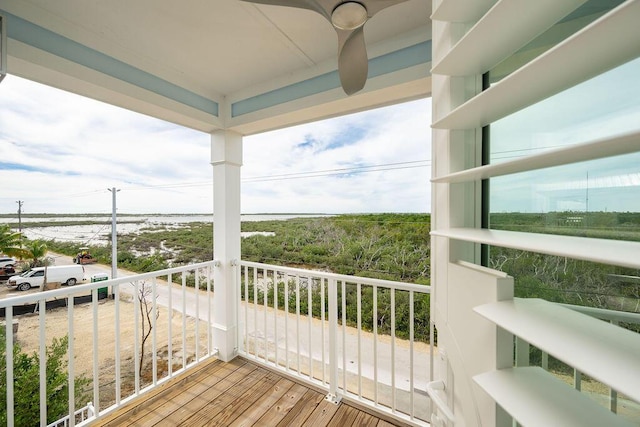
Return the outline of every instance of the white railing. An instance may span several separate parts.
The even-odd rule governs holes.
[[[558,304],[578,312],[610,323],[614,325],[620,325],[621,323],[629,325],[640,325],[640,313],[635,313],[599,308],[566,304]],[[515,340],[515,357],[514,364],[517,366],[529,366],[530,344],[516,335]],[[608,387],[608,407],[611,412],[618,413],[618,402],[620,397],[615,389]],[[577,391],[582,391],[582,372],[572,367],[573,373],[573,386]],[[549,370],[549,354],[541,350],[541,359],[540,364],[543,369]],[[640,407],[636,404],[637,409],[629,411],[635,414],[632,416],[637,420]],[[626,397],[622,396],[623,400]]]
[[[367,405],[413,425],[428,425],[430,403],[426,393],[427,385],[431,379],[429,333],[429,286],[402,283],[248,262],[240,263],[239,288],[239,354],[326,391],[328,400],[335,402],[344,399]],[[218,263],[212,261],[193,265],[37,293],[23,294],[0,300],[0,309],[5,315],[5,348],[7,425],[13,425],[15,407],[13,350],[16,344],[12,328],[16,318],[23,324],[23,317],[17,314],[30,304],[40,308],[54,300],[69,300],[85,295],[89,303],[75,307],[72,303],[56,310],[38,310],[38,316],[28,316],[31,327],[28,332],[18,329],[17,344],[22,344],[24,333],[39,337],[29,353],[37,352],[40,361],[39,426],[47,426],[46,352],[52,337],[73,336],[68,345],[69,409],[53,425],[85,425],[215,354],[210,326],[213,322],[213,295],[212,270]],[[570,306],[574,309],[613,323],[640,324],[640,314]],[[90,379],[88,394],[93,404],[75,400],[74,383],[81,375]],[[528,343],[517,340],[517,365],[528,364]],[[151,361],[144,363],[141,376],[140,359],[143,340]],[[610,390],[610,409],[616,412],[619,396]],[[111,298],[100,301],[97,296],[107,288]],[[575,371],[575,387],[580,389],[581,373]],[[77,322],[88,313],[87,329]],[[542,353],[542,366],[547,368],[548,354]],[[143,330],[141,315],[147,319]],[[52,323],[62,326],[52,330]]]
[[[0,300],[0,311],[4,312],[6,324],[4,332],[6,355],[6,390],[7,425],[13,425],[17,404],[14,393],[14,381],[20,380],[15,375],[13,352],[15,345],[19,344],[30,354],[36,352],[39,358],[39,414],[31,414],[35,425],[47,426],[47,399],[46,380],[47,346],[53,338],[70,337],[67,350],[68,398],[67,426],[74,426],[76,422],[76,408],[86,405],[88,401],[76,401],[74,386],[79,378],[87,378],[91,386],[85,393],[93,403],[93,419],[112,411],[137,396],[148,391],[205,359],[215,354],[211,331],[213,304],[212,271],[216,261],[203,263],[36,293],[21,294]],[[41,310],[52,300],[67,300],[66,306],[55,310]],[[30,320],[16,314],[25,310],[25,306],[38,310],[38,317],[28,316]],[[27,337],[22,334],[37,336],[37,342],[27,349],[21,342]],[[76,306],[69,302],[83,296],[88,300],[87,304]],[[20,319],[16,343],[12,329],[14,319]],[[99,294],[107,291],[112,298],[99,300]],[[142,350],[146,356],[142,370],[140,363]],[[80,325],[78,318],[91,319]],[[28,332],[22,323],[31,322]],[[186,286],[189,281],[196,287]],[[60,418],[66,414],[53,414]]]
[[[81,423],[93,419],[95,415],[95,409],[90,401],[86,406],[75,411],[75,423]],[[68,427],[70,424],[70,417],[71,416],[67,415],[62,418],[54,422],[47,425],[46,427]]]
[[[239,285],[241,300],[239,338],[241,355],[321,388],[327,392],[327,399],[336,402],[342,398],[360,402],[414,425],[426,425],[430,415],[426,386],[430,380],[429,311],[430,286],[410,284],[276,266],[242,261]]]

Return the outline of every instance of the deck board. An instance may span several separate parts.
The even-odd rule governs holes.
[[[310,427],[322,427],[327,425],[331,419],[335,414],[339,406],[333,403],[326,400],[322,400],[317,406],[310,416],[304,423]]]
[[[239,398],[229,404],[218,412],[213,419],[210,419],[206,426],[215,426],[226,427],[233,423],[240,417],[252,408],[257,400],[266,393],[274,388],[279,386],[280,379],[277,375],[270,373],[258,383],[249,389]]]
[[[277,425],[282,419],[286,417],[291,410],[295,407],[297,403],[304,395],[308,388],[299,384],[295,384],[289,388],[285,394],[266,410],[260,418],[256,422],[256,424],[261,425],[270,426]]]
[[[286,417],[281,420],[277,425],[279,427],[293,426],[302,425],[307,419],[318,405],[324,398],[322,394],[313,390],[307,389],[304,395],[289,412]]]
[[[394,427],[394,424],[392,424],[384,420],[379,420],[377,424],[377,427]]]
[[[355,421],[360,411],[350,406],[346,405],[339,405],[337,410],[335,414],[332,418],[327,425],[327,427],[337,427],[352,426],[356,425]]]
[[[380,420],[369,414],[364,412],[360,412],[357,416],[354,425],[356,425],[360,427],[377,427]]]
[[[213,415],[208,413],[220,410],[238,398],[243,391],[257,383],[266,375],[266,371],[257,372],[258,375],[251,375],[256,369],[255,365],[251,365],[247,364],[233,373],[223,380],[216,383],[204,392],[197,396],[193,396],[193,398],[180,407],[180,409],[164,417],[159,420],[165,425],[201,425]],[[147,425],[151,425],[150,421]]]
[[[190,393],[192,388],[197,387],[193,392],[197,393],[197,390],[206,390],[213,383],[213,379],[217,377],[221,379],[229,375],[229,373],[241,366],[247,363],[242,360],[236,359],[229,364],[215,363],[205,365],[199,369],[195,369],[183,378],[159,387],[143,397],[145,405],[128,405],[121,409],[100,424],[104,426],[135,425],[135,421],[144,417],[153,412],[158,410],[165,411],[169,409],[160,409],[161,407],[166,406],[176,405],[174,398],[184,393]],[[203,383],[206,377],[207,382]]]
[[[192,427],[211,426],[297,426],[301,425],[322,427],[352,425],[366,427],[386,427],[405,424],[398,422],[393,425],[388,417],[374,415],[343,402],[337,405],[324,399],[322,393],[281,375],[242,358],[237,358],[228,363],[213,359],[187,371],[178,377],[133,400],[126,405],[96,421],[91,425],[112,427],[121,426],[185,425]]]
[[[253,398],[254,402],[250,408],[242,412],[239,412],[234,422],[230,423],[229,426],[238,427],[242,427],[251,426],[281,398],[282,398],[295,383],[287,379],[281,378],[270,390],[266,390],[261,394],[257,396],[251,396],[250,399]]]

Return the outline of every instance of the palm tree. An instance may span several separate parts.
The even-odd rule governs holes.
[[[42,266],[46,264],[44,257],[47,254],[48,248],[46,243],[39,240],[30,241],[27,246],[27,250],[31,259],[31,268]]]
[[[29,251],[22,248],[22,234],[18,232],[13,231],[8,224],[2,224],[0,227],[0,253],[3,253],[9,256],[15,256],[21,258],[27,257],[30,255]]]

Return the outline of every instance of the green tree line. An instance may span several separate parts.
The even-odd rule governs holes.
[[[342,215],[330,217],[292,219],[285,221],[242,222],[242,232],[273,232],[272,236],[254,235],[242,239],[241,256],[243,260],[281,265],[321,269],[342,274],[359,275],[383,279],[429,284],[430,253],[429,240],[430,215],[410,214],[373,214],[369,215]],[[118,235],[118,266],[138,272],[145,272],[213,259],[213,225],[206,223],[191,223],[184,227],[176,229],[153,229],[143,230],[139,233]],[[52,250],[69,255],[77,254],[82,244],[65,242],[49,241],[48,246]],[[103,263],[111,263],[111,252],[109,247],[95,246],[90,248],[92,255]],[[144,256],[135,255],[141,252],[150,252],[153,247],[153,254]]]

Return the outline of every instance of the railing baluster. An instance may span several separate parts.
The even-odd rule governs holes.
[[[268,276],[268,270],[263,268],[263,313],[264,319],[263,323],[264,327],[264,359],[265,363],[269,363],[268,350],[268,338],[267,340],[268,332],[267,314],[268,302],[268,282],[267,284]]]
[[[195,316],[195,358],[196,362],[200,362],[200,352],[199,350],[200,346],[199,341],[200,337],[199,333],[200,315],[199,316],[200,300],[199,296],[200,290],[200,276],[199,271],[197,268],[194,272],[195,276],[195,288],[194,292],[195,296],[195,307],[196,311]]]
[[[278,324],[277,319],[278,315],[277,310],[278,312],[278,294],[277,271],[273,269],[273,295],[274,317],[274,348],[275,354],[274,359],[276,369],[279,365],[278,348]]]
[[[296,334],[297,340],[296,344],[297,348],[297,366],[296,370],[299,375],[301,373],[300,366],[300,277],[296,274]]]
[[[113,286],[114,297],[115,301],[115,358],[114,356],[115,364],[115,385],[116,405],[120,407],[121,401],[121,375],[120,368],[121,370],[120,355],[121,351],[120,346],[120,284],[118,284]]]
[[[616,390],[609,388],[609,408],[611,412],[616,413],[617,413],[618,394]],[[610,323],[614,325],[619,325],[619,321],[615,320],[610,320]]]
[[[288,330],[289,304],[288,281],[288,274],[284,273],[284,312],[285,330],[284,334],[285,338],[285,368],[288,372],[289,368],[289,344],[288,337],[289,335]]]
[[[342,387],[345,394],[348,391],[347,382],[347,368],[346,362],[347,358],[346,349],[346,336],[347,332],[346,327],[346,283],[343,279],[341,282],[341,288],[342,314],[341,318],[342,324],[342,358],[343,364],[342,368],[343,372],[343,376]]]
[[[210,264],[205,268],[207,268],[207,305],[207,355],[211,357],[213,347],[212,336],[212,288],[211,284],[212,278],[212,270]]]
[[[616,413],[617,413],[617,397],[618,395],[616,390],[610,388],[610,394],[609,392],[610,401],[609,408],[611,412]]]
[[[308,304],[307,308],[308,314],[308,330],[309,350],[309,354],[308,358],[309,362],[309,371],[310,379],[313,380],[314,379],[313,358],[313,344],[312,339],[313,335],[312,332],[313,310],[313,300],[312,296],[313,288],[313,282],[311,277],[307,277],[307,294]]]
[[[13,340],[13,306],[7,306],[5,313],[5,331],[6,351],[5,355],[6,361],[6,404],[8,425],[12,425],[14,418],[14,370],[13,349],[14,345]]]
[[[95,402],[94,408],[96,415],[100,413],[99,380],[99,371],[100,367],[99,362],[99,330],[98,323],[99,319],[98,304],[98,289],[94,288],[91,292],[92,298],[93,324],[93,365],[92,369],[93,377],[93,402]],[[107,291],[107,299],[108,297],[108,289]]]
[[[397,412],[396,411],[396,396],[395,373],[395,290],[390,288],[391,322],[391,363],[391,383],[392,397],[391,408],[393,413]]]
[[[415,417],[414,387],[414,339],[415,335],[414,316],[414,292],[409,290],[409,329],[410,327],[409,336],[409,382],[410,404],[410,418],[412,421]]]
[[[257,322],[258,312],[257,308],[258,300],[258,287],[257,272],[257,268],[252,268],[253,274],[253,280],[254,302],[254,340],[253,338],[254,344],[254,358],[257,359],[258,357],[258,329]]]
[[[68,317],[68,400],[69,426],[74,427],[75,425],[75,357],[74,346],[75,342],[74,337],[74,298],[71,294],[68,299],[68,309],[67,313]]]
[[[150,327],[152,328],[152,368],[153,386],[157,385],[158,376],[157,367],[157,319],[158,315],[157,306],[157,286],[156,277],[152,277],[152,314],[151,323]],[[196,321],[196,328],[197,326],[197,319]],[[196,343],[196,348],[198,347]],[[197,359],[197,352],[196,357]]]
[[[170,272],[167,277],[168,287],[168,332],[167,356],[168,360],[168,376],[169,378],[173,377],[173,346],[172,348],[173,334],[172,322],[173,312],[172,302],[173,288],[172,275]],[[209,324],[211,326],[211,319],[209,315]],[[209,325],[209,330],[210,332],[211,328]]]
[[[361,348],[362,316],[362,287],[360,281],[357,284],[357,359],[358,367],[357,365],[358,375],[358,396],[362,399],[362,352]]]
[[[338,369],[337,354],[337,303],[337,281],[334,279],[328,279],[328,305],[329,317],[328,321],[329,333],[329,394],[327,397],[328,400],[335,402],[339,401],[337,394]]]
[[[249,288],[248,269],[245,265],[244,270],[243,279],[244,277],[244,315],[245,319],[244,326],[244,343],[242,346],[245,355],[248,355],[249,342],[248,340],[249,332],[248,317],[248,313],[250,305],[249,298]]]
[[[325,376],[326,372],[325,353],[325,329],[326,325],[325,320],[325,279],[320,279],[321,289],[321,326],[321,350],[322,359],[321,357],[322,369],[322,377],[321,379],[323,384],[326,384],[326,380]]]
[[[42,299],[38,302],[39,328],[39,378],[40,384],[39,391],[40,413],[40,426],[47,426],[47,401],[46,378],[46,365],[47,361],[46,348],[46,299]],[[96,348],[94,344],[94,349]]]
[[[182,273],[181,291],[182,301],[181,300],[182,316],[182,352],[181,350],[182,356],[182,369],[185,369],[187,364],[186,359],[186,273],[184,270]]]
[[[141,350],[140,345],[141,341],[140,332],[140,325],[144,320],[139,321],[135,319],[139,314],[141,315],[141,306],[140,297],[142,297],[141,293],[140,284],[138,280],[133,281],[134,295],[133,301],[134,305],[134,370],[134,386],[135,394],[139,396],[140,390],[140,352]]]
[[[378,365],[377,354],[378,356],[377,347],[378,340],[377,327],[377,311],[378,307],[377,300],[377,286],[373,285],[373,301],[372,305],[373,309],[372,317],[373,323],[373,336],[374,334],[373,342],[374,352],[373,350],[374,366],[374,370],[373,374],[374,378],[374,403],[377,407],[378,403]]]

